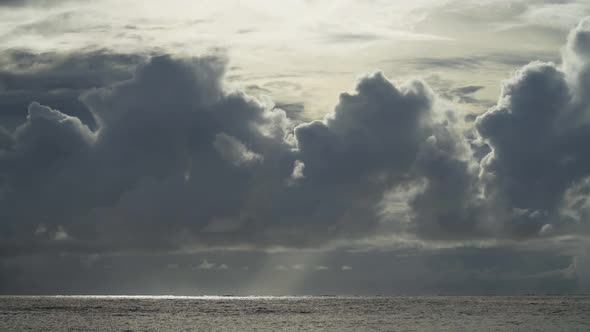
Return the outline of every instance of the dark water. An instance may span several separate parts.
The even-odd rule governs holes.
[[[0,331],[254,331],[307,331],[311,330],[340,331],[590,331],[590,296],[568,297],[555,296],[545,297],[528,297],[286,297],[195,297],[189,298],[167,297],[0,297]]]

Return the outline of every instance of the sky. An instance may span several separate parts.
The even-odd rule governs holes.
[[[399,1],[323,0],[113,1],[0,0],[0,294],[273,295],[388,295],[590,294],[590,39],[590,2],[571,0],[437,0]]]

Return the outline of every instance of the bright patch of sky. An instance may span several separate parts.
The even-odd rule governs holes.
[[[498,96],[498,83],[510,71],[529,60],[559,58],[556,51],[570,28],[590,12],[590,5],[584,1],[564,1],[480,0],[419,0],[415,1],[353,0],[230,0],[206,1],[172,0],[167,1],[103,0],[90,2],[64,1],[58,6],[19,6],[0,11],[0,43],[2,49],[25,48],[37,51],[69,51],[106,48],[122,52],[158,52],[192,55],[215,52],[227,53],[230,62],[229,81],[253,94],[268,95],[279,104],[299,105],[307,118],[317,118],[330,111],[337,100],[338,93],[351,89],[351,84],[360,74],[383,69],[389,76],[402,80],[412,76],[419,76],[447,91],[465,85],[476,85],[484,87],[472,96],[482,102],[464,106],[467,112],[481,112]],[[436,79],[440,74],[448,78],[444,83]],[[472,64],[468,73],[462,64]],[[478,67],[486,61],[485,69]]]

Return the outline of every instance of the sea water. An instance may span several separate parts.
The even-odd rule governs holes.
[[[448,297],[182,297],[76,296],[30,297],[2,296],[0,300],[0,331],[590,331],[590,296]]]

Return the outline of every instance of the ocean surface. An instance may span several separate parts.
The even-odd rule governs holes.
[[[5,296],[0,298],[0,331],[590,331],[590,296],[563,297],[559,296],[483,297],[94,297],[90,296],[36,297],[23,297]]]

